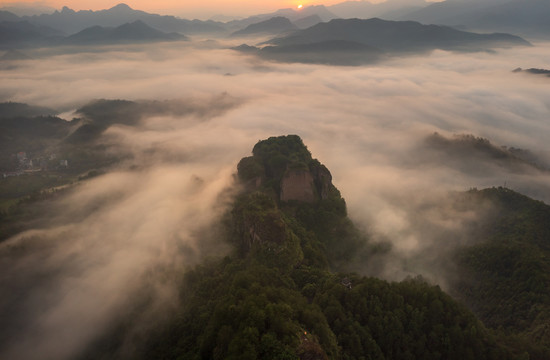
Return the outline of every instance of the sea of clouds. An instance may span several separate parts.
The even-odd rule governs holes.
[[[380,64],[358,67],[343,67],[269,62],[231,50],[221,41],[119,47],[28,50],[33,59],[0,70],[0,102],[13,101],[55,108],[67,120],[80,115],[74,111],[97,99],[124,99],[143,103],[144,114],[135,125],[120,124],[109,127],[99,139],[116,152],[131,155],[103,175],[76,185],[67,195],[43,207],[44,222],[0,244],[0,310],[5,326],[0,339],[0,359],[72,359],[85,350],[128,310],[138,294],[149,294],[136,323],[149,325],[134,326],[118,355],[131,354],[137,340],[177,306],[179,274],[210,256],[218,257],[228,253],[216,225],[230,205],[237,162],[249,153],[256,142],[271,136],[298,133],[314,156],[327,166],[347,203],[349,216],[376,242],[391,242],[391,248],[383,259],[357,259],[355,270],[395,281],[417,273],[445,287],[445,277],[438,260],[457,243],[467,242],[464,228],[482,213],[458,210],[449,204],[449,193],[477,187],[506,186],[546,202],[550,201],[550,173],[535,168],[519,172],[480,156],[449,159],[426,146],[426,137],[436,132],[451,139],[455,134],[471,134],[489,139],[495,145],[528,149],[544,162],[550,159],[549,78],[511,71],[516,68],[543,68],[550,63],[550,44],[539,43],[533,47],[478,53],[456,53],[437,51],[427,55],[395,58]],[[168,111],[146,110],[156,100],[172,105]]]

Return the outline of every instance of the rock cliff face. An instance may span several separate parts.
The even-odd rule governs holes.
[[[242,159],[238,166],[238,174],[242,183],[248,191],[256,190],[273,192],[279,202],[296,201],[312,203],[329,198],[331,189],[335,189],[332,183],[332,177],[328,169],[312,157],[300,138],[294,134],[289,136],[273,137],[260,142],[254,147],[253,156]]]
[[[287,170],[281,181],[280,188],[280,201],[287,201],[294,200],[308,202],[314,202],[317,198],[315,188],[314,179],[310,172],[305,170]]]
[[[328,199],[330,188],[332,185],[332,176],[325,166],[315,163],[310,165],[310,170],[300,169],[287,169],[280,183],[280,201],[287,201],[294,200],[312,203],[316,201]]]
[[[342,239],[348,235],[350,244],[354,245],[357,240],[353,226],[345,219],[347,215],[344,201],[332,183],[332,177],[328,169],[317,160],[313,158],[299,136],[290,135],[270,138],[257,143],[253,150],[253,156],[243,158],[238,165],[238,177],[243,190],[232,212],[233,226],[236,241],[244,252],[265,248],[278,253],[288,251],[287,258],[300,262],[304,255],[296,244],[297,238],[287,223],[289,216],[294,217],[297,210],[303,217],[298,220],[313,226],[319,234],[321,240],[336,258],[341,257],[349,252]]]
[[[323,165],[319,163],[314,163],[311,167],[310,165],[312,175],[314,179],[317,193],[321,200],[324,200],[329,198],[331,188],[334,187],[332,183],[332,177],[330,171]]]

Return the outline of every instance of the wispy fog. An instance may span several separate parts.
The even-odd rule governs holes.
[[[209,256],[223,256],[227,250],[214,226],[229,203],[231,184],[238,160],[247,155],[258,140],[281,134],[300,134],[311,153],[331,170],[333,181],[347,201],[350,218],[372,235],[372,241],[390,241],[393,245],[383,261],[376,258],[358,262],[357,270],[394,280],[420,273],[445,285],[438,254],[468,240],[464,229],[478,214],[454,208],[449,192],[502,185],[550,203],[550,173],[534,167],[521,171],[472,152],[450,156],[430,147],[426,139],[435,132],[451,140],[455,134],[471,134],[489,139],[493,145],[528,149],[543,163],[549,163],[550,78],[511,71],[516,68],[546,68],[550,62],[550,44],[488,53],[459,54],[440,51],[424,56],[397,59],[374,66],[350,67],[271,63],[208,43],[185,45],[167,44],[57,54],[41,49],[27,52],[32,58],[0,71],[0,101],[14,101],[55,108],[69,120],[72,112],[96,99],[138,100],[147,110],[154,100],[176,107],[166,111],[145,111],[134,125],[111,125],[100,138],[114,151],[132,155],[108,173],[75,186],[68,194],[43,209],[46,222],[0,244],[0,310],[3,320],[0,346],[2,359],[69,359],[75,357],[111,326],[113,318],[127,310],[129,301],[145,290],[150,299],[142,316],[144,325],[167,314],[177,297],[173,286],[175,274]]]

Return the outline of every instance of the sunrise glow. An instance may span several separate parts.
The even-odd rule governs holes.
[[[297,6],[298,9],[302,9],[303,7],[303,5],[301,4]]]

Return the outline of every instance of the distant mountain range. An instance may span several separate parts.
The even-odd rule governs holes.
[[[120,4],[110,9],[96,11],[86,10],[75,11],[65,6],[61,11],[55,11],[54,13],[20,17],[7,11],[0,11],[0,23],[4,21],[25,21],[38,27],[43,26],[56,29],[63,34],[74,34],[83,30],[94,26],[109,27],[115,27],[125,24],[140,21],[151,27],[167,33],[176,32],[187,34],[212,33],[221,32],[225,31],[225,24],[213,21],[190,20],[182,19],[173,16],[163,16],[155,14],[150,14],[143,11],[135,10],[124,4]]]
[[[255,15],[244,19],[230,21],[224,24],[226,27],[235,31],[245,28],[249,25],[257,23],[276,17],[285,17],[294,23],[307,22],[305,19],[309,18],[310,20],[314,18],[320,22],[325,22],[339,17],[331,12],[323,5],[318,5],[316,6],[309,6],[300,10],[296,10],[289,8],[281,9],[271,13]],[[308,25],[310,26],[314,25],[318,22]],[[303,27],[298,25],[301,29]]]
[[[550,2],[546,0],[448,0],[440,2],[428,2],[424,0],[388,0],[374,4],[366,0],[346,1],[330,6],[318,5],[305,7],[299,10],[290,8],[280,9],[270,13],[260,14],[241,19],[224,22],[208,20],[207,21],[182,19],[174,16],[165,16],[132,9],[128,5],[121,3],[109,9],[97,11],[86,10],[76,11],[66,7],[48,14],[20,16],[15,14],[13,8],[7,7],[0,8],[0,23],[4,21],[27,21],[37,26],[47,26],[68,34],[73,34],[91,26],[114,27],[139,20],[152,27],[165,32],[179,32],[187,35],[200,34],[217,34],[230,33],[245,29],[247,26],[265,21],[275,17],[285,17],[301,29],[314,25],[318,22],[326,22],[338,18],[356,18],[367,19],[376,17],[388,20],[410,20],[428,24],[446,25],[473,31],[496,32],[505,32],[534,37],[543,37],[550,34]]]
[[[338,19],[325,23],[321,23],[307,29],[298,31],[288,36],[269,40],[270,44],[282,46],[313,43],[330,40],[349,41],[371,46],[389,52],[414,52],[437,49],[450,50],[483,50],[496,47],[507,46],[530,45],[527,41],[517,36],[506,34],[480,34],[456,30],[450,27],[434,25],[425,25],[411,21],[388,21],[374,18],[369,20],[353,19]]]
[[[62,44],[80,45],[95,44],[106,44],[129,43],[164,41],[188,40],[188,38],[178,33],[165,33],[150,27],[140,20],[130,23],[124,24],[115,28],[109,28],[98,26],[91,27],[83,30],[62,40]]]
[[[18,16],[30,16],[48,13],[53,13],[56,9],[52,7],[45,5],[45,2],[11,2],[11,5],[1,7],[0,11],[5,11],[10,12]]]
[[[21,19],[16,15],[8,11],[4,11],[0,10],[0,22],[7,21],[18,21]]]
[[[0,23],[0,49],[6,49],[35,46],[42,46],[47,45],[54,40],[62,37],[63,33],[56,29],[46,26],[35,25],[27,21],[5,21]]]
[[[187,36],[177,33],[165,33],[151,27],[139,20],[129,23],[114,27],[104,27],[96,25],[85,29],[77,33],[67,37],[62,35],[59,31],[46,26],[39,26],[32,24],[27,21],[13,22],[4,22],[0,23],[0,49],[7,49],[38,46],[83,45],[100,45],[126,43],[136,43],[165,41],[188,40]]]
[[[341,18],[357,18],[366,19],[376,17],[382,18],[388,20],[397,20],[403,16],[414,11],[419,10],[431,4],[423,0],[388,0],[378,3],[370,3],[372,2],[361,0],[363,1],[347,1],[326,7],[327,9],[336,15]]]
[[[428,3],[423,0],[388,0],[382,3],[374,4],[367,1],[349,1],[326,7],[322,5],[309,6],[299,10],[288,8],[265,14],[261,14],[238,20],[224,22],[181,19],[173,16],[163,16],[133,9],[125,4],[120,4],[109,9],[97,11],[85,10],[75,11],[67,7],[53,13],[20,17],[8,11],[0,11],[0,48],[5,49],[34,46],[48,46],[54,43],[74,43],[81,39],[87,43],[113,43],[135,41],[139,42],[178,39],[175,33],[188,35],[203,34],[222,36],[278,35],[301,29],[308,32],[292,34],[292,38],[274,41],[273,45],[281,46],[327,42],[333,45],[338,41],[348,42],[339,47],[350,48],[350,41],[385,51],[417,51],[421,48],[432,49],[457,49],[463,46],[470,51],[505,45],[516,45],[522,41],[503,34],[486,35],[461,33],[444,26],[420,28],[420,23],[404,22],[384,27],[380,19],[371,21],[369,29],[348,29],[353,22],[330,22],[341,17],[363,18],[377,16],[387,19],[411,20],[426,24],[436,24],[450,26],[460,30],[469,29],[482,32],[500,32],[524,34],[535,37],[550,35],[550,2],[546,0],[448,0],[436,3]],[[136,35],[131,35],[125,29],[113,30],[126,24],[133,24]],[[266,52],[289,53],[291,49],[267,49]],[[309,49],[317,48],[321,50],[319,46],[309,45]],[[111,35],[116,37],[108,40]],[[357,50],[361,47],[353,46]]]
[[[546,0],[448,0],[440,2],[428,2],[424,0],[388,0],[375,4],[364,1],[347,1],[327,7],[329,11],[342,18],[360,18],[365,19],[376,17],[388,20],[408,20],[417,21],[426,24],[434,24],[451,26],[466,30],[490,32],[504,32],[539,38],[547,36],[550,32],[550,1]]]
[[[426,161],[438,163],[444,166],[448,166],[466,173],[476,174],[480,176],[487,176],[494,172],[494,168],[498,167],[512,173],[528,173],[538,171],[542,171],[546,172],[550,171],[550,165],[541,157],[528,150],[513,147],[499,146],[492,143],[487,139],[468,134],[455,135],[451,138],[435,133],[425,139],[424,146],[425,156],[421,157]],[[477,159],[473,163],[471,159]]]
[[[25,117],[53,116],[59,114],[56,110],[45,107],[29,105],[24,103],[9,102],[0,103],[0,119],[6,118]]]
[[[197,34],[224,35],[233,33],[234,36],[260,35],[277,35],[287,31],[307,28],[323,21],[327,21],[338,17],[322,6],[311,6],[299,11],[291,9],[282,9],[272,13],[259,15],[236,21],[223,22],[179,19],[173,16],[163,16],[133,9],[125,4],[120,4],[109,9],[97,11],[85,10],[75,11],[67,7],[53,13],[29,16],[18,16],[8,11],[0,11],[0,48],[7,49],[25,47],[83,43],[88,44],[113,43],[135,41],[139,42],[182,39],[175,33],[190,35]],[[130,34],[130,29],[136,33]]]
[[[62,11],[56,11],[51,14],[45,14],[33,16],[26,16],[21,18],[35,24],[53,27],[62,31],[68,34],[72,34],[93,26],[114,27],[127,23],[131,23],[140,20],[149,26],[164,32],[178,32],[186,34],[208,33],[223,32],[225,29],[222,23],[211,21],[189,20],[177,18],[173,16],[163,16],[132,9],[127,4],[120,4],[112,8],[98,11],[83,10],[79,11],[75,11],[67,7],[63,7]]]
[[[550,70],[537,68],[532,68],[526,69],[518,68],[512,71],[515,73],[519,73],[522,72],[536,75],[540,75],[548,77],[550,77]]]
[[[303,29],[313,26],[321,22],[323,22],[319,15],[315,14],[301,18],[297,20],[293,22],[298,28]]]
[[[519,37],[507,34],[479,34],[461,31],[446,26],[428,25],[423,25],[417,22],[407,21],[388,21],[375,18],[370,20],[352,19],[336,19],[326,23],[321,23],[307,29],[296,31],[286,36],[275,38],[266,42],[268,46],[257,50],[261,56],[280,61],[324,63],[343,65],[347,62],[351,65],[376,61],[383,55],[399,55],[429,51],[437,49],[459,51],[485,51],[493,48],[515,46],[530,46],[529,42]]]
[[[540,37],[550,35],[550,1],[544,0],[450,0],[434,3],[426,7],[401,16],[401,20],[413,20],[428,24],[441,24],[453,26],[459,26],[476,31],[507,32],[515,33],[526,36]]]
[[[276,16],[286,17],[295,24],[298,19],[315,14],[324,22],[339,18],[353,18],[368,19],[376,17],[387,20],[415,21],[425,24],[433,24],[450,26],[465,30],[485,32],[503,32],[538,38],[543,38],[550,34],[550,1],[546,0],[448,0],[441,2],[428,2],[424,0],[387,0],[383,2],[374,4],[365,0],[360,1],[347,1],[326,7],[322,5],[307,7],[299,11],[292,9],[282,9],[272,13],[253,16],[242,20],[231,21],[224,24],[230,29],[239,30],[251,24],[260,22]]]
[[[272,34],[276,34],[281,33],[287,31],[297,30],[299,28],[291,22],[287,17],[277,16],[260,22],[249,25],[245,28],[232,33],[231,36],[246,36],[253,35]]]
[[[376,62],[382,59],[384,56],[383,52],[379,49],[356,42],[343,40],[328,40],[302,44],[292,44],[280,46],[267,46],[260,49],[255,48],[257,53],[262,57],[271,60],[287,62],[312,63],[334,65],[349,65],[354,66]]]
[[[323,20],[318,13],[314,13],[305,17],[295,19],[291,21],[290,18],[297,18],[291,14],[291,17],[279,16],[274,16],[264,20],[247,25],[244,29],[238,30],[232,33],[231,36],[235,37],[239,36],[262,35],[277,35],[294,30],[305,29],[315,25],[324,21]],[[249,22],[249,20],[242,20],[241,25]],[[258,21],[258,18],[254,17],[254,21]],[[235,26],[235,22],[233,22],[233,26]],[[320,7],[315,7],[319,9]],[[287,9],[293,11],[295,10]]]

